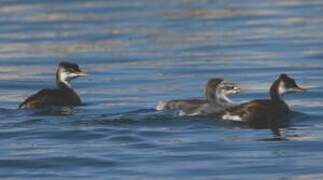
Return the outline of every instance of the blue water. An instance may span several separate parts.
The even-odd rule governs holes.
[[[0,179],[195,179],[323,179],[323,173],[323,89],[323,2],[318,0],[242,0],[213,1],[207,0],[83,0],[77,1],[23,0],[0,0]],[[268,96],[268,88],[280,73],[287,73],[309,91],[303,94],[287,95],[285,99],[296,114],[280,139],[273,137],[271,131],[251,129],[242,125],[204,117],[178,117],[171,112],[157,112],[153,109],[160,100],[183,98],[202,97],[204,85],[209,78],[220,77],[239,84],[243,89],[242,94],[232,97],[237,103]],[[61,61],[71,61],[79,64],[82,70],[90,72],[91,76],[73,81],[73,86],[81,96],[85,105],[77,108],[46,112],[17,110],[17,105],[30,95],[43,88],[54,87],[56,65]]]

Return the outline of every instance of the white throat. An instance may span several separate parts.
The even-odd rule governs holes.
[[[285,87],[285,83],[281,81],[279,84],[279,86],[278,91],[280,95],[282,95],[286,93],[287,91],[288,93],[288,89]]]
[[[224,94],[218,91],[216,93],[216,101],[220,102],[221,103],[225,102],[226,103],[232,103],[232,101]]]
[[[64,83],[65,84],[69,87],[71,87],[70,80],[68,80],[66,73],[61,73],[60,76],[60,82]]]
[[[71,87],[70,81],[78,76],[74,73],[70,73],[66,71],[62,68],[61,67],[58,71],[58,81],[62,83],[63,83],[69,87]]]

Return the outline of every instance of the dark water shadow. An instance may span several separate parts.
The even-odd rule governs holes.
[[[318,118],[304,113],[293,111],[290,114],[287,123],[277,125],[275,128],[254,128],[242,122],[222,120],[218,118],[210,116],[178,116],[176,112],[172,111],[157,111],[154,109],[150,108],[118,113],[105,113],[101,111],[97,111],[98,114],[88,113],[88,111],[79,107],[67,107],[54,107],[42,109],[34,109],[30,110],[24,109],[0,109],[2,115],[10,116],[14,115],[18,117],[28,116],[33,118],[26,118],[20,123],[25,124],[43,123],[44,120],[49,118],[42,118],[47,116],[52,117],[67,117],[68,121],[63,122],[73,126],[85,126],[108,127],[112,128],[119,127],[128,127],[132,126],[137,127],[173,127],[189,129],[195,129],[199,127],[208,127],[206,128],[219,127],[229,129],[267,129],[272,131],[272,137],[257,140],[262,141],[286,141],[290,138],[298,137],[299,135],[286,135],[280,131],[296,130],[300,127],[307,126],[299,123]],[[51,119],[50,117],[49,121],[54,121],[58,118]]]
[[[66,106],[62,106],[64,107],[51,107],[35,109],[21,109],[21,111],[23,111],[27,113],[31,116],[71,116],[76,114],[82,111],[80,109],[79,107]]]
[[[253,127],[243,122],[232,121],[222,120],[218,118],[210,116],[179,116],[173,111],[167,111],[161,112],[154,109],[141,109],[133,111],[119,114],[106,114],[102,116],[100,120],[96,120],[102,124],[127,125],[150,126],[188,126],[189,123],[191,128],[193,128],[199,124],[210,127],[214,126],[217,127],[223,127],[227,129],[266,129],[271,130],[273,136],[269,138],[259,139],[257,140],[264,141],[287,141],[291,138],[300,137],[300,136],[296,134],[292,135],[285,135],[287,130],[297,130],[297,127],[304,127],[298,124],[313,119],[317,118],[304,113],[294,111],[290,112],[288,119],[282,123],[276,124],[271,129],[270,127],[262,128]]]

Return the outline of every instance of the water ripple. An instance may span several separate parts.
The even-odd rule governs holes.
[[[0,154],[1,178],[16,179],[65,179],[69,178],[88,179],[187,179],[322,179],[322,144],[323,130],[322,97],[322,48],[323,2],[316,0],[247,1],[169,0],[112,1],[94,0],[90,1],[2,0],[0,4],[0,86]],[[251,129],[240,123],[223,121],[210,117],[178,117],[175,112],[157,112],[153,109],[159,101],[171,99],[202,98],[204,85],[209,78],[220,77],[240,84],[244,91],[231,98],[238,103],[260,98],[267,98],[270,85],[280,73],[288,73],[307,89],[306,93],[284,97],[294,112],[288,128],[283,129],[283,137],[274,137],[269,129]],[[42,88],[55,86],[55,65],[61,61],[77,62],[82,70],[92,73],[89,77],[73,81],[72,85],[82,98],[83,106],[75,108],[36,110],[17,110],[18,105],[27,97]]]

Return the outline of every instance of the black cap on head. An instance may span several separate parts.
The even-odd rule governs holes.
[[[224,80],[220,78],[213,78],[209,80],[207,84],[208,87],[216,87]]]
[[[65,62],[61,62],[60,64],[59,62],[59,67],[61,67],[67,70],[67,71],[74,72],[81,72],[81,71],[78,65],[74,63]]]
[[[296,85],[296,84],[295,80],[291,78],[286,74],[281,74],[279,77],[279,79],[285,83],[285,86],[289,86],[294,85],[292,86]]]
[[[218,86],[223,80],[224,79],[216,78],[211,78],[213,79],[209,79],[205,87],[205,93],[206,99],[210,101],[214,101],[215,99],[215,91],[216,91]]]
[[[283,83],[284,81],[284,85],[286,89],[293,89],[295,91],[302,91],[302,92],[306,90],[304,89],[299,87],[294,79],[289,77],[287,74],[281,74],[279,78]]]
[[[294,81],[295,83],[295,80],[291,78],[286,74],[281,74],[279,77],[279,79],[285,82],[290,82]]]
[[[284,73],[280,75],[279,78],[280,79],[284,79],[282,80],[286,79],[290,79],[290,77],[286,74]]]

